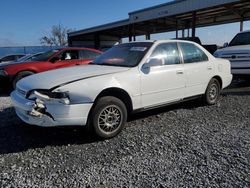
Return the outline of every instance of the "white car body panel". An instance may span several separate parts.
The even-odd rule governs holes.
[[[141,61],[139,65],[131,68],[111,66],[89,65],[60,69],[34,75],[23,79],[17,83],[17,89],[11,95],[12,100],[18,116],[26,123],[42,126],[78,125],[82,126],[86,124],[91,109],[100,93],[106,89],[115,88],[125,91],[131,99],[133,111],[150,108],[156,106],[182,100],[185,98],[204,94],[209,81],[216,75],[222,79],[223,88],[227,87],[231,82],[232,78],[229,61],[215,58],[199,45],[195,44],[205,52],[210,61],[190,64],[166,65],[151,67],[149,71],[142,66],[147,62],[149,57],[156,46],[162,43],[175,42],[185,42],[176,40],[164,40],[160,41],[155,41],[153,45]],[[30,113],[34,110],[35,100],[25,99],[25,95],[33,90],[39,89],[53,90],[55,92],[68,92],[70,99],[70,104],[63,104],[59,101],[52,99],[41,99],[42,105],[46,106],[46,114],[38,112]]]
[[[184,97],[185,87],[185,75],[183,74],[177,74],[178,70],[184,72],[184,69],[182,64],[178,65],[160,66],[152,67],[149,72],[147,69],[142,69],[141,74],[141,91],[142,105],[144,108],[168,102],[173,102],[181,99]]]
[[[26,91],[34,89],[38,89],[37,87],[39,87],[39,89],[43,89],[53,88],[53,87],[58,85],[76,80],[92,77],[99,75],[103,75],[128,70],[128,68],[120,67],[112,67],[112,69],[108,66],[87,65],[83,65],[81,66],[58,69],[50,71],[45,72],[40,74],[36,74],[36,76],[34,77],[29,77],[25,78],[21,81],[18,83],[17,87]],[[43,80],[43,82],[40,81]]]

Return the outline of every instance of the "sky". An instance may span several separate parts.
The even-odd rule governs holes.
[[[40,45],[39,39],[43,36],[48,34],[53,25],[61,24],[66,27],[76,30],[83,29],[128,18],[128,13],[133,11],[163,3],[169,2],[171,0],[92,0],[14,0],[1,0],[0,5],[1,9],[0,14],[0,46],[21,46]],[[216,44],[220,45],[231,40],[235,34],[239,32],[240,24],[238,23],[224,25],[197,29],[197,36],[199,36],[204,44]],[[153,35],[151,39],[173,38],[175,37],[175,33],[166,33],[162,34]],[[250,22],[245,22],[244,29],[250,29]]]

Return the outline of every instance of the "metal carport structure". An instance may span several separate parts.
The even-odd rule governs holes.
[[[250,19],[250,0],[177,0],[171,2],[148,8],[129,13],[129,18],[124,20],[119,21],[90,28],[68,33],[68,41],[70,46],[82,46],[100,48],[110,47],[116,43],[121,41],[122,38],[129,38],[129,41],[135,41],[137,36],[145,35],[145,39],[150,39],[151,34],[176,31],[176,38],[178,38],[178,31],[182,31],[182,37],[184,37],[184,31],[187,30],[188,36],[195,37],[196,33],[196,28],[237,22],[240,22],[240,30],[243,31],[243,22]]]

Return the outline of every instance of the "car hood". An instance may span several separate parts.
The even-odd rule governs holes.
[[[107,66],[93,65],[83,65],[81,66],[77,66],[69,68],[64,68],[46,72],[33,75],[25,78],[21,80],[17,83],[17,88],[27,92],[28,91],[35,89],[49,89],[62,85],[74,82],[79,80],[86,79],[93,77],[105,75],[125,71],[130,69],[126,67]]]
[[[240,45],[238,46],[231,46],[217,50],[215,53],[220,54],[225,54],[229,53],[227,54],[238,53],[250,53],[250,45]]]

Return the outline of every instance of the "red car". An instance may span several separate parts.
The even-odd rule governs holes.
[[[0,63],[0,83],[6,83],[11,82],[14,89],[15,88],[17,81],[25,77],[33,74],[42,72],[55,69],[79,65],[87,64],[91,62],[98,56],[103,52],[97,50],[85,48],[60,48],[62,49],[57,49],[46,52],[34,58],[29,62],[18,62]]]

